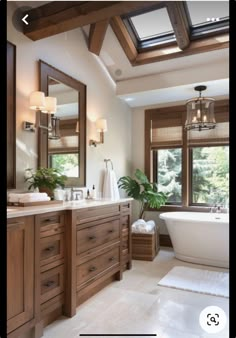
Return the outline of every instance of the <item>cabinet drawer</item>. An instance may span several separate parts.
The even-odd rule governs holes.
[[[123,238],[122,241],[122,250],[128,248],[129,247],[128,236],[127,236]]]
[[[126,203],[121,203],[121,212],[124,213],[130,213],[131,211],[131,203],[129,202],[124,202]]]
[[[129,255],[128,248],[124,249],[122,251],[122,261],[123,263],[128,261],[129,259]]]
[[[41,304],[61,293],[63,292],[64,288],[64,265],[61,265],[57,267],[49,270],[43,273],[41,273],[41,291],[40,302]]]
[[[130,224],[129,219],[129,215],[125,215],[127,216],[122,216],[121,219],[121,223],[122,229],[130,228],[129,227],[129,222]]]
[[[77,267],[77,285],[80,285],[84,283],[98,274],[107,269],[111,267],[119,264],[119,247],[116,247],[82,264]]]
[[[120,225],[119,218],[115,220],[107,221],[106,223],[102,223],[94,226],[89,227],[79,230],[77,230],[77,255],[90,249],[94,248],[98,246],[106,243],[111,240],[118,239],[120,234]]]
[[[76,220],[77,224],[85,223],[87,222],[94,221],[98,220],[102,218],[115,216],[120,214],[119,205],[120,204],[116,204],[114,205],[110,205],[102,207],[83,209],[77,212],[76,216]]]
[[[122,238],[127,237],[129,233],[129,229],[127,228],[123,228],[122,231]]]
[[[55,262],[56,260],[60,260],[64,258],[64,234],[58,234],[53,236],[45,237],[40,239],[40,265],[41,267],[47,264]]]
[[[40,238],[45,237],[59,233],[60,233],[64,232],[65,218],[64,212],[56,212],[52,213],[49,213],[36,216],[36,221],[38,225],[39,223],[40,229]]]

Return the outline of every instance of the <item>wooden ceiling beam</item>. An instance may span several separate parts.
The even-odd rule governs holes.
[[[70,1],[66,2],[54,1],[27,12],[29,25],[24,27],[24,34],[31,39],[35,41],[64,32],[111,18],[112,17],[138,11],[143,9],[152,8],[157,5],[160,1],[81,1]]]
[[[93,24],[91,24],[89,34],[89,51],[99,56],[102,46],[105,36],[109,22],[109,19],[107,19]]]
[[[167,9],[170,20],[173,28],[178,46],[181,50],[185,49],[189,46],[190,42],[190,38],[189,37],[190,33],[190,29],[187,18],[187,15],[182,1],[168,1],[167,4]]]
[[[191,42],[188,48],[183,51],[178,48],[180,47],[169,47],[163,48],[156,50],[144,52],[138,54],[135,60],[132,64],[136,66],[150,63],[155,62],[162,61],[195,54],[207,52],[220,49],[229,48],[229,34],[221,34],[213,37],[200,40],[196,40]]]
[[[138,53],[136,48],[124,24],[122,20],[119,16],[118,16],[111,18],[110,24],[119,42],[131,64],[135,63]]]

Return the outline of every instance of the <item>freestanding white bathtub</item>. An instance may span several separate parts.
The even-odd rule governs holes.
[[[228,268],[229,266],[229,214],[217,213],[184,212],[183,212],[168,212],[160,214],[160,218],[165,220],[166,225],[172,242],[176,258],[184,261],[206,265]]]

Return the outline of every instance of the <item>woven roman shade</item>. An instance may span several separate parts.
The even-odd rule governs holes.
[[[182,114],[182,111],[168,112],[164,109],[163,110],[159,109],[158,112],[153,112],[151,118],[151,147],[152,149],[156,148],[160,148],[172,146],[182,146],[183,142]]]

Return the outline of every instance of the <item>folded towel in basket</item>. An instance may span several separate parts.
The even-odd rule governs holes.
[[[133,223],[132,226],[132,232],[137,233],[154,233],[155,229],[155,222],[153,220],[147,221],[147,222],[142,219],[139,219]]]

